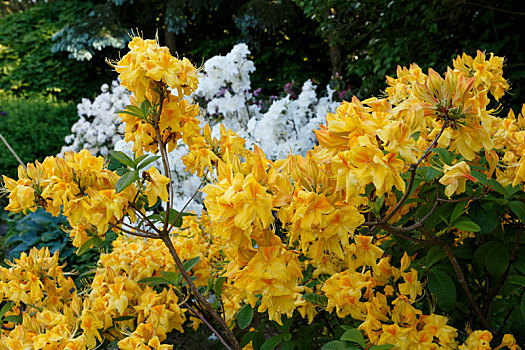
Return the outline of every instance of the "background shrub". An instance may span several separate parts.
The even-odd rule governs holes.
[[[77,118],[75,105],[57,101],[52,98],[33,95],[29,97],[18,97],[10,95],[2,95],[0,99],[0,109],[3,113],[0,117],[0,132],[23,161],[28,162],[37,159],[41,162],[46,156],[57,154],[64,143],[64,137],[70,133],[71,127]],[[11,177],[16,176],[18,164],[16,160],[10,153],[4,144],[0,142],[0,174]]]
[[[51,52],[54,44],[53,35],[68,24],[73,22],[79,18],[86,18],[93,9],[94,5],[91,1],[55,1],[47,3],[40,3],[23,11],[0,18],[0,91],[10,91],[19,96],[34,92],[50,94],[61,99],[78,100],[82,97],[88,97],[95,93],[104,80],[108,80],[108,75],[112,73],[110,69],[104,62],[104,53],[87,62],[81,62],[69,59],[67,52]]]

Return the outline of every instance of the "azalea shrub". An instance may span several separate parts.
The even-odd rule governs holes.
[[[525,111],[501,116],[497,102],[510,88],[503,76],[503,58],[480,52],[474,57],[463,53],[443,75],[429,69],[426,74],[416,65],[398,68],[396,77],[387,77],[385,96],[346,100],[313,131],[317,142],[306,152],[272,160],[258,144],[248,145],[243,137],[224,126],[214,135],[211,125],[200,125],[198,105],[188,97],[198,89],[197,69],[186,58],[178,59],[156,41],[133,37],[127,54],[113,64],[123,86],[131,91],[130,103],[119,112],[132,153],[110,152],[124,167],[109,171],[106,160],[83,149],[18,168],[18,179],[3,177],[9,200],[8,211],[25,212],[41,207],[54,215],[64,214],[70,225],[69,235],[79,254],[103,244],[109,229],[119,234],[111,252],[101,253],[92,282],[80,291],[58,263],[58,253],[35,249],[0,269],[2,331],[0,348],[79,349],[116,346],[120,349],[172,349],[170,333],[202,328],[228,349],[392,349],[519,349],[525,338],[525,258],[521,236],[525,219],[525,158]],[[181,146],[187,149],[181,160],[189,171],[199,177],[205,207],[200,214],[175,209],[169,152]]]

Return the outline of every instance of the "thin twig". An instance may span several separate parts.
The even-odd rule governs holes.
[[[135,231],[131,231],[123,228],[122,227],[115,224],[114,224],[111,226],[123,232],[128,234],[145,238],[157,239],[161,239],[161,237],[157,235],[153,235]]]
[[[461,268],[449,245],[447,243],[437,240],[435,236],[423,227],[421,229],[428,239],[439,243],[445,252],[451,263],[456,274],[458,278],[458,281],[464,291],[468,301],[477,317],[480,321],[485,329],[489,330],[495,336],[495,332],[482,313],[471,292]]]
[[[205,317],[204,317],[200,314],[188,304],[184,302],[183,306],[188,309],[191,313],[202,321],[217,337],[225,347],[225,348],[230,350],[232,349],[227,343],[218,331],[207,321]]]
[[[411,173],[409,183],[405,192],[400,200],[392,210],[389,214],[387,214],[384,218],[380,220],[383,223],[387,223],[395,214],[401,207],[410,195],[413,185],[417,168],[429,153],[431,149],[435,146],[438,140],[443,133],[448,123],[448,120],[445,120],[442,127],[440,131],[431,144],[427,148],[416,164],[412,164],[409,170]],[[373,231],[377,228],[372,226],[371,231]]]
[[[412,225],[407,227],[396,227],[386,223],[379,225],[383,228],[387,228],[389,230],[400,233],[407,233],[418,229],[422,227],[424,223],[431,215],[437,207],[439,201],[436,199],[433,206],[425,216]]]
[[[206,172],[203,179],[192,196],[185,204],[178,214],[174,221],[173,221],[168,229],[168,233],[171,232],[171,231],[175,225],[175,224],[180,218],[183,215],[184,211],[187,207],[192,201],[198,193],[201,186],[205,183],[207,174]]]
[[[131,207],[135,213],[139,214],[143,220],[147,222],[151,228],[155,230],[157,233],[158,235],[161,232],[149,218],[143,213],[139,210],[133,206],[131,206]]]
[[[162,238],[174,260],[180,272],[184,279],[188,284],[192,293],[197,299],[211,315],[214,319],[220,325],[229,341],[235,350],[241,350],[240,345],[229,328],[224,319],[215,311],[211,305],[197,289],[195,285],[185,269],[167,232],[163,231]]]
[[[16,159],[21,166],[27,171],[26,165],[24,164],[20,158],[0,132],[0,138],[6,146],[8,149]]]

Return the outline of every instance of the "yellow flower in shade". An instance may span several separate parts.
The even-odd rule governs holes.
[[[395,348],[402,349],[410,349],[409,333],[411,332],[411,328],[407,328],[401,327],[397,324],[393,324],[391,325],[383,325],[382,328],[383,333],[381,335],[377,344],[380,345],[385,344],[394,345]]]
[[[96,340],[102,341],[102,337],[98,330],[104,327],[104,323],[100,320],[98,318],[93,312],[84,311],[82,315],[81,320],[81,326],[83,333],[86,338],[88,347],[93,348],[96,346]]]
[[[258,300],[255,296],[260,294],[261,305],[257,308],[259,312],[263,312],[268,311],[269,319],[282,324],[281,318],[284,313],[290,318],[294,310],[300,305],[301,289],[298,285],[299,281],[302,275],[300,264],[295,253],[281,245],[272,245],[265,247],[260,247],[258,253],[254,255],[246,267],[239,271],[230,273],[230,277],[234,280],[235,287],[246,292],[246,301],[254,308]]]
[[[35,193],[34,188],[31,187],[31,181],[28,179],[21,179],[16,181],[5,176],[3,178],[6,189],[10,192],[8,196],[9,200],[9,205],[4,209],[12,212],[18,212],[22,211],[25,213],[28,209],[33,212],[36,210],[35,197]]]
[[[167,189],[167,185],[170,183],[170,179],[163,175],[154,167],[153,167],[146,171],[147,185],[145,191],[148,200],[148,204],[151,208],[157,201],[158,196],[162,201],[167,202],[169,198]]]
[[[509,349],[510,350],[521,350],[521,347],[516,344],[516,341],[513,335],[511,334],[505,334],[503,337],[502,342],[499,346],[494,349],[495,350],[497,350],[503,347],[508,347]]]
[[[370,236],[359,235],[354,237],[355,244],[354,242],[349,246],[347,254],[347,263],[350,269],[355,269],[361,266],[370,266],[375,267],[378,259],[382,257],[384,251],[372,242],[373,238],[374,237]]]
[[[459,346],[459,350],[490,350],[493,348],[489,345],[493,337],[489,331],[478,330],[471,333],[467,339],[464,344]]]
[[[372,283],[368,272],[364,274],[349,270],[335,274],[324,283],[322,290],[328,299],[327,311],[331,312],[335,307],[338,317],[343,318],[349,315],[353,318],[359,320],[364,320],[366,316],[366,303],[361,300],[363,293],[363,289],[367,288]]]
[[[415,269],[411,269],[410,272],[402,273],[403,278],[405,282],[398,285],[399,293],[410,296],[410,302],[414,302],[417,296],[422,294],[422,288],[421,284],[418,280],[418,274]]]
[[[477,179],[470,174],[470,167],[463,161],[452,166],[444,165],[443,168],[444,174],[439,181],[441,184],[446,186],[445,190],[445,194],[450,198],[454,194],[460,194],[465,192],[466,186],[466,181],[469,180],[473,182],[477,182]]]
[[[433,314],[422,317],[424,325],[423,330],[428,332],[435,337],[439,339],[440,344],[444,346],[449,346],[454,344],[457,333],[456,329],[448,325],[447,324],[447,318],[440,315]]]

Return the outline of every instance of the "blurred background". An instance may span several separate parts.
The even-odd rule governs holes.
[[[477,49],[506,57],[505,76],[511,83],[511,92],[501,100],[503,117],[511,107],[516,111],[521,109],[525,79],[525,53],[522,29],[525,18],[525,2],[521,0],[488,1],[410,0],[250,0],[47,0],[10,0],[0,2],[0,131],[25,163],[59,152],[74,123],[78,120],[77,105],[83,98],[92,99],[100,93],[100,87],[116,79],[116,74],[105,62],[106,57],[115,59],[124,54],[132,30],[146,38],[153,38],[157,33],[161,43],[200,66],[211,57],[228,53],[236,43],[248,44],[256,70],[251,76],[252,87],[265,96],[283,96],[310,78],[321,91],[328,83],[334,90],[334,100],[350,99],[352,95],[362,98],[380,95],[385,86],[385,75],[395,75],[397,65],[408,65],[414,61],[426,70],[429,66],[442,73],[462,51],[475,57]],[[24,230],[34,232],[35,242],[26,241],[26,248],[32,244],[42,244],[42,232],[55,232],[49,237],[65,236],[54,230],[65,223],[39,214],[22,222],[20,217],[9,216],[1,209],[0,234]],[[0,174],[16,177],[17,161],[0,142]],[[0,235],[0,259],[6,255],[6,248]],[[0,209],[8,203],[4,196],[0,201]],[[61,240],[54,242],[60,246],[66,243]]]

